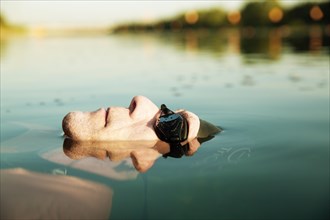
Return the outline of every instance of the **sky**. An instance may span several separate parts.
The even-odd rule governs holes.
[[[233,10],[237,10],[244,5],[244,0],[226,0],[198,1],[189,1],[185,0],[177,1],[114,1],[98,1],[86,0],[82,1],[52,0],[0,0],[1,7],[0,12],[10,23],[18,24],[30,27],[101,27],[110,26],[131,21],[150,21],[173,16],[181,12],[189,10],[207,8],[217,6],[229,11]],[[283,5],[292,5],[301,2],[301,0],[282,0]]]

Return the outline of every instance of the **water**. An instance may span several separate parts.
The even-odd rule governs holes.
[[[109,219],[328,219],[329,215],[329,49],[326,38],[313,39],[307,38],[301,46],[293,39],[281,38],[273,34],[256,38],[245,38],[234,31],[228,34],[214,33],[116,35],[89,37],[18,38],[3,42],[1,46],[1,169],[18,167],[43,174],[72,176],[106,185],[114,191]],[[136,95],[147,96],[158,105],[165,102],[171,109],[184,108],[196,113],[200,117],[224,128],[223,132],[201,146],[193,156],[180,158],[159,158],[146,173],[136,172],[129,159],[114,161],[104,160],[88,157],[78,160],[72,160],[63,153],[63,141],[60,121],[66,113],[73,110],[89,111],[113,105],[128,106],[131,98]]]

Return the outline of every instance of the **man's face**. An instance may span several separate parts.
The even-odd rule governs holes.
[[[160,114],[159,108],[151,101],[147,98],[142,96],[135,96],[132,100],[128,108],[120,107],[110,107],[106,109],[102,108],[92,112],[69,112],[64,118],[62,124],[64,133],[71,138],[77,140],[158,140],[158,138],[153,127]],[[199,119],[195,114],[185,111],[181,111],[181,114],[187,119],[189,126],[189,131],[188,138],[192,138],[196,136],[199,128]]]

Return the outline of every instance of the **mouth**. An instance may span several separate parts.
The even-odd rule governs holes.
[[[109,113],[109,109],[108,107],[105,111],[105,123],[104,127],[106,127],[108,123],[108,119],[107,121]]]

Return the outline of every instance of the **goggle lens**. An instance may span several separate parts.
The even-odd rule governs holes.
[[[167,108],[165,104],[161,104],[161,115],[154,125],[154,128],[157,135],[160,140],[170,143],[179,143],[185,141],[188,137],[188,123],[186,119],[180,114],[174,112]]]

